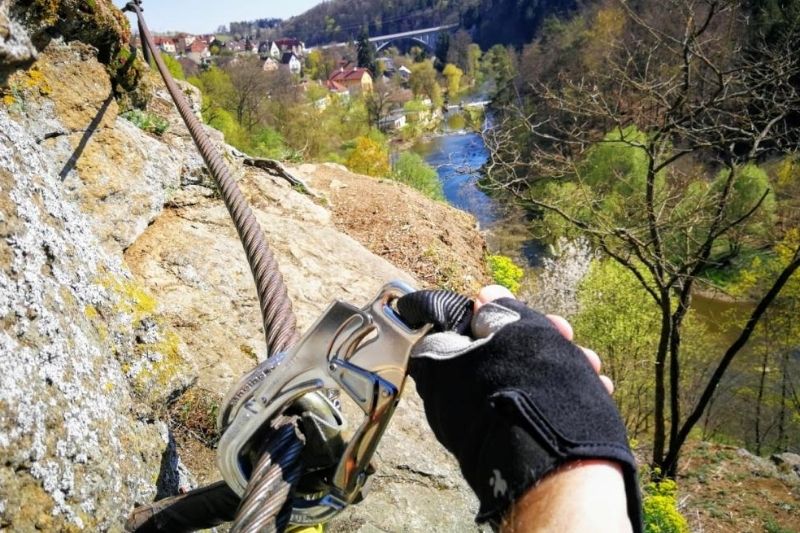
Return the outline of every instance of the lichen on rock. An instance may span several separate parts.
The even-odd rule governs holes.
[[[0,476],[0,523],[23,528],[38,525],[46,529],[90,528],[106,529],[117,522],[135,502],[145,502],[154,494],[153,478],[158,476],[163,448],[162,428],[146,421],[136,384],[143,378],[124,373],[124,362],[146,359],[165,343],[170,346],[161,359],[176,364],[172,336],[166,329],[162,338],[138,343],[137,332],[125,314],[114,311],[121,300],[114,290],[97,281],[102,278],[131,279],[120,259],[106,253],[93,234],[90,220],[62,195],[59,178],[51,174],[35,139],[0,108],[0,289],[0,464],[4,464]],[[155,382],[150,388],[163,394],[175,381],[150,370]],[[143,311],[154,311],[150,302]]]
[[[24,68],[32,63],[36,57],[36,51],[27,34],[20,24],[9,18],[7,2],[0,2],[0,90],[5,86],[8,75],[16,70]],[[6,104],[10,103],[6,99]]]

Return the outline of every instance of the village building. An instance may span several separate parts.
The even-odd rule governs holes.
[[[267,72],[273,72],[279,70],[280,64],[275,58],[271,57],[267,57],[263,64],[263,70]]]
[[[391,77],[396,71],[395,65],[393,59],[388,57],[380,57],[375,60],[378,66],[378,71],[382,72]]]
[[[225,49],[230,52],[236,54],[244,52],[246,48],[246,41],[242,40],[231,40],[225,44]]]
[[[335,81],[331,80],[327,80],[324,85],[330,93],[336,96],[345,97],[349,97],[349,92],[347,88],[343,85]]]
[[[290,71],[293,75],[300,75],[302,68],[302,63],[298,58],[293,52],[287,51],[282,56],[281,60],[281,64]]]
[[[282,53],[291,52],[300,57],[304,57],[306,53],[305,43],[295,38],[285,38],[274,41],[274,43]]]
[[[154,39],[154,44],[163,52],[174,56],[177,52],[177,48],[175,44],[175,40],[170,37],[160,37],[156,36]]]
[[[197,64],[208,64],[211,58],[211,54],[207,43],[196,38],[186,50],[186,57],[187,57]]]
[[[410,78],[411,72],[408,68],[404,66],[400,66],[397,70],[398,74],[400,75],[403,80],[408,81]]]
[[[262,41],[258,47],[258,53],[261,59],[267,59],[269,56],[276,60],[280,60],[282,56],[282,53],[275,41]]]
[[[402,113],[398,113],[380,119],[379,124],[379,128],[383,131],[388,131],[397,130],[401,129],[406,126],[406,115]]]
[[[329,76],[329,81],[335,82],[343,86],[350,92],[371,92],[373,88],[373,81],[372,77],[367,69],[355,67],[347,68],[342,67],[334,72]]]

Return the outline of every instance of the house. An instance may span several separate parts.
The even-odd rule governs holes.
[[[402,128],[406,125],[406,117],[404,113],[399,113],[382,118],[379,122],[379,128],[383,131],[398,130]]]
[[[269,56],[276,60],[280,59],[282,54],[280,48],[276,45],[274,41],[264,41],[259,44],[258,49],[258,53],[261,59],[267,59]]]
[[[186,49],[186,56],[197,64],[205,64],[210,60],[211,54],[207,43],[196,38]]]
[[[393,59],[388,57],[380,57],[376,59],[376,63],[379,65],[378,70],[383,72],[390,76],[396,71],[395,65]]]
[[[281,64],[286,68],[293,74],[297,75],[301,74],[302,64],[295,54],[292,52],[288,51],[284,52],[281,58]]]
[[[348,91],[363,92],[371,92],[373,87],[373,81],[372,77],[367,69],[355,67],[349,68],[342,67],[334,72],[329,76],[329,81],[335,82],[346,87]]]
[[[397,70],[403,80],[408,81],[410,77],[411,73],[410,69],[404,66],[400,66]]]
[[[273,72],[278,70],[280,64],[277,60],[272,57],[268,57],[264,62],[263,66],[263,70],[267,72]]]
[[[177,50],[174,39],[170,38],[162,37],[154,37],[154,44],[163,52],[172,55],[176,54]]]
[[[299,57],[303,57],[306,52],[305,44],[298,39],[294,38],[285,38],[274,41],[274,44],[279,48],[282,53],[289,52],[293,53]]]
[[[194,35],[183,34],[179,34],[177,41],[179,50],[183,50],[191,46],[196,39]]]
[[[349,92],[347,88],[342,84],[332,80],[327,80],[324,85],[329,91],[335,95],[340,96],[348,95],[349,97]]]
[[[236,54],[241,53],[245,51],[245,41],[241,40],[232,40],[225,44],[225,49],[230,52]]]

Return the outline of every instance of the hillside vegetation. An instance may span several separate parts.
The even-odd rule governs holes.
[[[236,23],[231,24],[231,32],[254,32],[255,28],[272,29],[275,33],[298,38],[310,45],[354,41],[362,28],[366,27],[372,36],[396,33],[454,23],[473,33],[476,42],[485,48],[498,44],[522,45],[534,37],[546,18],[555,15],[563,15],[577,4],[572,0],[547,0],[543,2],[532,0],[335,0],[321,3],[305,13],[290,19],[280,24]]]

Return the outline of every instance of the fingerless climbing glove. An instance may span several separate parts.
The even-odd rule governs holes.
[[[634,458],[628,444],[625,428],[614,402],[581,350],[562,336],[548,318],[513,299],[505,298],[484,305],[473,316],[472,301],[452,293],[441,291],[420,291],[401,298],[397,303],[400,314],[411,328],[434,322],[434,332],[421,340],[413,349],[410,371],[424,404],[427,418],[438,440],[455,455],[466,479],[481,501],[477,521],[498,524],[511,504],[544,476],[564,463],[582,459],[601,459],[615,461],[621,465],[625,481],[629,516],[635,532],[641,530],[641,504]]]

